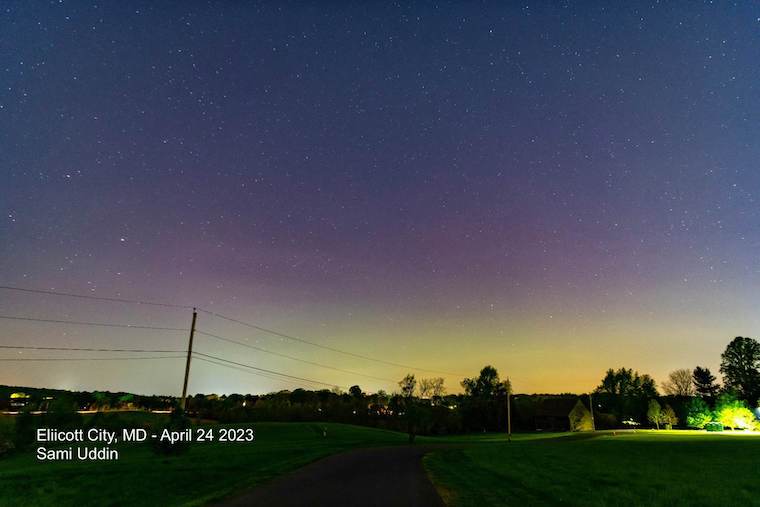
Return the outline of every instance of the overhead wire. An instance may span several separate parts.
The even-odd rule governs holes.
[[[251,328],[264,333],[344,355],[391,366],[416,371],[440,374],[451,376],[463,376],[461,374],[390,361],[376,357],[357,353],[322,344],[297,336],[285,333],[203,308],[197,308],[192,306],[161,302],[124,298],[87,295],[51,290],[36,289],[6,285],[0,285],[0,289],[20,292],[114,302],[197,310],[208,315]],[[0,315],[0,319],[34,322],[118,328],[189,332],[187,328],[180,328],[144,325],[83,321],[59,319],[47,319],[25,316]],[[390,379],[373,376],[324,364],[306,360],[285,354],[272,351],[210,333],[204,332],[198,332],[208,336],[244,346],[267,353],[329,369],[386,382],[396,382]]]
[[[8,320],[27,321],[45,323],[51,323],[101,327],[122,328],[155,330],[168,331],[176,331],[189,332],[190,329],[167,327],[130,324],[110,323],[83,321],[56,319],[47,319],[24,316],[18,316],[0,315],[0,319]]]
[[[224,337],[219,335],[200,330],[196,330],[196,333],[205,336],[213,338],[269,354],[312,365],[319,367],[353,375],[365,377],[370,379],[393,383],[397,382],[396,380],[374,376],[354,371],[344,369],[316,362],[277,352],[271,351],[262,347]]]
[[[195,356],[194,359],[231,369],[236,370],[241,372],[258,376],[286,384],[291,386],[294,385],[298,385],[296,381],[292,380],[285,379],[277,376],[255,371],[245,368],[219,362],[202,357]]]
[[[110,361],[133,360],[145,360],[168,359],[183,359],[187,356],[152,356],[150,357],[131,357],[85,358],[8,358],[0,358],[0,361],[5,362],[24,362],[29,361],[33,362],[38,361],[43,362],[52,361],[50,362],[63,361]]]
[[[333,387],[333,386],[342,387],[346,386],[339,386],[334,383],[325,382],[302,377],[287,374],[271,370],[258,367],[244,363],[234,361],[217,356],[194,351],[192,355],[196,355],[215,360],[258,371],[289,378],[296,380]]]
[[[152,306],[156,306],[183,309],[193,309],[193,306],[161,302],[150,301],[135,299],[98,296],[70,293],[60,291],[37,289],[25,288],[14,286],[0,285],[0,289],[21,292],[59,296],[63,296],[84,299],[135,304]]]
[[[8,345],[4,344],[0,345],[0,349],[27,350],[43,350],[66,351],[108,352],[122,352],[145,353],[184,353],[187,352],[182,350],[148,349],[126,349],[104,348],[65,347],[32,346],[22,345]]]
[[[460,374],[439,370],[423,368],[405,364],[393,362],[365,355],[355,353],[329,346],[320,344],[309,340],[292,335],[287,334],[252,323],[244,321],[202,308],[198,308],[197,310],[212,316],[248,327],[268,334],[310,345],[316,347],[342,354],[366,360],[406,369],[425,372],[443,374],[451,376],[463,376]]]

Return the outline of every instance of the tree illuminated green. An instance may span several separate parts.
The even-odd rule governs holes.
[[[730,393],[723,393],[718,399],[716,405],[715,416],[716,420],[725,426],[734,429],[757,429],[757,421],[753,413],[742,400],[737,399],[736,396]]]
[[[647,417],[650,422],[654,424],[658,430],[660,424],[662,412],[662,408],[657,400],[653,399],[649,401],[647,412]]]
[[[676,414],[673,408],[667,403],[663,408],[660,415],[660,423],[664,425],[666,429],[672,429],[672,425],[673,426],[678,424],[678,419]]]
[[[701,398],[697,397],[692,399],[688,407],[687,418],[687,425],[690,427],[700,429],[704,429],[707,424],[708,423],[713,421],[713,414],[706,402]]]

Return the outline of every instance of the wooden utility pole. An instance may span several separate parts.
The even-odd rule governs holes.
[[[508,438],[508,442],[511,442],[511,436],[512,432],[511,425],[511,386],[509,386],[507,390],[507,398],[506,396],[507,404],[507,420]]]
[[[184,412],[186,408],[187,388],[188,384],[192,352],[192,348],[194,335],[197,316],[196,308],[193,308],[193,312],[189,340],[183,386],[180,406],[183,412]]]
[[[592,431],[595,431],[595,427],[594,412],[592,395],[593,394],[589,393],[589,402],[591,418],[592,427]]]

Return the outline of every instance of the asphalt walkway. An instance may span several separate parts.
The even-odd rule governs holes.
[[[219,503],[219,507],[232,507],[253,506],[259,507],[324,506],[405,506],[443,507],[443,503],[423,469],[421,458],[432,448],[423,446],[400,446],[383,448],[361,449],[335,455],[317,461],[271,482]]]

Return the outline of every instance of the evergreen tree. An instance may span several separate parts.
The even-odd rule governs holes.
[[[718,393],[719,387],[716,382],[716,378],[708,368],[697,366],[692,373],[693,382],[697,395],[703,398],[714,398]]]

